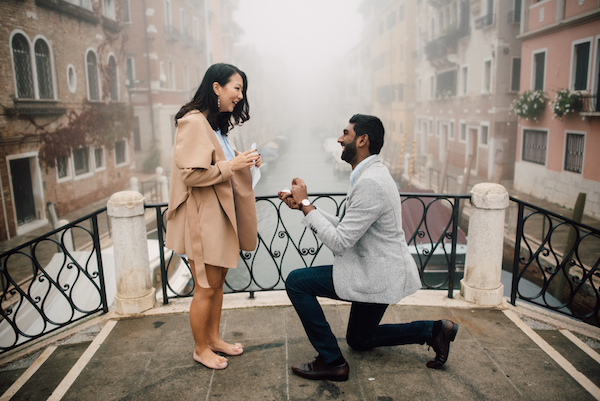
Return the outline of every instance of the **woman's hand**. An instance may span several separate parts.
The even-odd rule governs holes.
[[[252,166],[256,164],[257,160],[261,158],[259,154],[257,158],[256,150],[249,150],[244,152],[240,153],[234,158],[230,162],[230,166],[232,171],[236,171],[244,169]]]

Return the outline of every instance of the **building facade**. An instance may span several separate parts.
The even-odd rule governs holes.
[[[517,132],[517,119],[509,107],[519,91],[520,45],[517,36],[519,31],[520,1],[468,0],[418,1],[416,16],[418,22],[416,44],[416,83],[415,133],[417,140],[417,162],[420,166],[420,171],[427,171],[425,184],[440,192],[445,191],[453,192],[461,189],[460,181],[475,176],[482,180],[498,182],[512,179],[515,156],[514,144]]]
[[[128,11],[124,20],[124,30],[129,38],[126,42],[127,87],[134,114],[133,127],[133,146],[136,156],[138,171],[153,172],[156,166],[170,167],[175,130],[174,117],[184,103],[190,100],[198,87],[208,66],[217,62],[233,63],[234,45],[240,32],[232,18],[237,2],[232,0],[123,0]]]
[[[541,112],[536,118],[519,118],[514,181],[514,189],[572,208],[580,192],[587,193],[585,213],[596,218],[600,217],[600,163],[597,156],[600,151],[600,106],[598,99],[600,80],[600,3],[596,0],[559,0],[527,1],[523,2],[524,11],[519,38],[522,42],[521,92],[537,91],[547,97]],[[581,94],[580,99],[573,104],[569,114],[564,107],[554,108],[560,92],[562,94]]]
[[[121,0],[6,0],[0,8],[0,104],[2,108],[0,119],[0,182],[1,188],[0,241],[25,233],[48,223],[47,205],[51,203],[59,216],[80,207],[109,196],[117,190],[127,187],[134,163],[130,145],[130,120],[124,76],[123,36],[120,25]]]

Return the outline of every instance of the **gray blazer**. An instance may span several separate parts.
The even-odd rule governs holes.
[[[401,208],[401,201],[396,185],[387,168],[381,162],[377,155],[363,165],[348,196],[346,206],[339,218],[318,209],[307,214],[302,221],[334,254],[333,271],[333,281],[336,294],[343,300],[374,303],[393,304],[421,289],[421,282],[416,264],[408,249],[402,227]]]

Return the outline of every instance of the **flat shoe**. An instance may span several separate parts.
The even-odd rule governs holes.
[[[233,348],[237,348],[238,352],[227,351],[223,349],[221,349],[214,347],[210,347],[210,349],[214,352],[219,352],[231,356],[241,355],[244,351],[241,343],[235,343]]]
[[[197,362],[203,365],[208,368],[213,369],[220,370],[225,369],[228,365],[227,361],[211,365],[211,364],[204,363],[194,350],[193,355],[193,359]]]

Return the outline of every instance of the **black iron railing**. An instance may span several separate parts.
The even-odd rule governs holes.
[[[518,207],[511,295],[511,304],[515,304],[517,298],[522,299],[563,314],[571,316],[591,324],[600,325],[600,230],[587,226],[523,201],[511,197],[512,201],[517,203]]]
[[[289,210],[275,195],[267,197],[257,197],[256,202],[258,218],[258,241],[257,250],[250,252],[240,252],[238,267],[229,271],[224,289],[226,293],[247,292],[252,296],[254,292],[284,289],[285,279],[290,272],[296,268],[332,264],[333,255],[317,238],[312,232],[300,224],[301,214],[293,210]],[[456,267],[464,264],[464,253],[467,244],[457,244],[457,239],[464,238],[455,222],[458,221],[459,201],[470,197],[467,195],[401,194],[405,212],[409,207],[413,215],[411,232],[406,232],[406,240],[417,263],[424,288],[433,289],[447,289],[449,298],[453,296],[453,291],[457,282]],[[172,269],[180,268],[176,263],[172,263],[175,254],[166,259],[161,246],[161,274],[163,303],[168,303],[170,299],[193,296],[193,281],[183,287],[175,287],[170,279],[174,276]],[[315,194],[310,196],[315,206],[337,216],[345,202],[345,194]],[[157,235],[160,244],[164,244],[166,204],[147,204],[145,208],[155,208],[157,217]],[[194,277],[187,262],[183,259],[189,276]]]
[[[0,255],[0,353],[5,352],[84,318],[99,311],[108,312],[108,306],[100,245],[100,233],[98,221],[98,215],[105,212],[107,208],[103,208]]]

